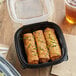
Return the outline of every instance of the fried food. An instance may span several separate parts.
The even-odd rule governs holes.
[[[33,37],[32,33],[26,33],[28,34],[24,34],[23,37],[24,44],[26,55],[27,53],[27,59],[29,64],[38,64],[39,60],[37,52],[37,49],[35,44],[34,35]]]
[[[55,60],[61,57],[61,50],[60,46],[58,42],[58,40],[55,33],[55,30],[51,28],[46,28],[44,31],[45,38],[47,43],[48,49],[49,49],[50,59],[54,61]]]
[[[51,58],[49,58],[49,54],[46,43],[43,33],[43,31],[42,30],[38,30],[38,31],[33,32],[33,34],[35,38],[37,46],[39,58],[40,62],[44,63],[45,62],[49,62],[47,61]]]

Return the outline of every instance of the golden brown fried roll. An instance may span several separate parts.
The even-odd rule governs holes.
[[[56,36],[55,33],[54,29],[48,28],[47,27],[44,31],[45,38],[47,43],[50,55],[51,60],[53,60],[57,59],[61,57],[61,50]]]
[[[50,60],[48,50],[46,44],[45,37],[44,39],[43,31],[42,30],[38,30],[38,31],[33,32],[33,34],[35,38],[37,46],[39,58],[40,62],[45,63],[43,62],[48,62],[49,58]]]
[[[33,33],[26,33],[28,34],[24,34],[23,37],[24,45],[27,56],[28,63],[31,64],[38,64],[39,59],[38,56],[36,47],[33,35],[31,34]]]

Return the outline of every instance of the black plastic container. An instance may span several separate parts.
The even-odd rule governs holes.
[[[61,63],[62,62],[66,60],[68,60],[67,49],[65,40],[62,32],[58,25],[54,23],[50,22],[40,22],[42,23],[38,23],[27,25],[26,25],[17,30],[16,34],[15,35],[15,45],[18,57],[21,64],[24,69],[27,68],[38,68],[50,66]],[[36,64],[28,64],[27,59],[27,58],[24,47],[23,40],[22,38],[24,33],[30,33],[31,31],[31,33],[37,30],[43,30],[47,27],[55,29],[55,32],[57,37],[62,51],[61,50],[62,54],[61,58],[58,59],[54,61],[50,61],[46,63]]]

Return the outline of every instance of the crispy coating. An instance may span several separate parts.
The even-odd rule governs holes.
[[[39,60],[36,47],[34,38],[32,34],[33,33],[26,33],[28,34],[24,34],[23,37],[24,44],[26,55],[27,53],[27,59],[29,64],[38,64]]]
[[[38,30],[38,31],[33,32],[33,34],[35,38],[37,46],[39,58],[40,62],[44,63],[45,62],[49,62],[47,61],[51,58],[49,58],[49,54],[46,43],[43,33],[43,31],[42,30]]]
[[[54,61],[56,59],[60,58],[61,56],[61,49],[56,36],[54,29],[48,28],[47,27],[44,31],[45,38],[47,43],[50,55],[50,59]]]

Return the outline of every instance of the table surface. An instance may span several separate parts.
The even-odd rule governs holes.
[[[6,4],[6,0],[3,4],[3,11],[1,16],[0,17],[0,43],[5,44],[10,46],[10,47],[7,58],[9,61],[10,62],[12,63],[21,74],[23,76],[48,76],[48,75],[50,72],[51,67],[36,69],[31,70],[33,69],[30,70],[28,69],[25,70],[21,69],[21,67],[16,55],[16,53],[14,45],[14,35],[17,29],[21,27],[23,25],[14,22],[10,19],[7,8]],[[76,25],[69,24],[66,20],[65,17],[65,11],[64,4],[64,0],[54,0],[55,8],[55,12],[56,12],[54,17],[56,18],[53,19],[53,23],[54,22],[59,25],[63,32],[64,33],[74,35],[76,35]]]

